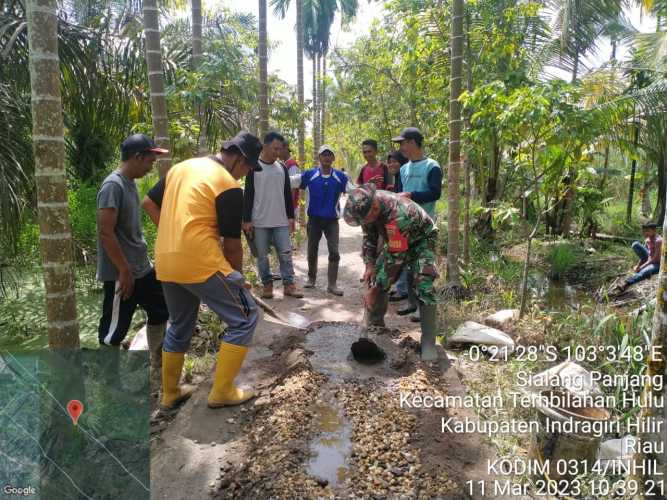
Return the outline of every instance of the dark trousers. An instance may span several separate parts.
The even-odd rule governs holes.
[[[323,234],[326,238],[328,251],[328,259],[330,263],[340,261],[339,246],[339,223],[338,219],[327,219],[318,217],[308,216],[307,231],[308,243],[307,247],[308,265],[308,274],[309,278],[315,278],[317,274],[317,267],[319,247],[320,240]]]
[[[131,325],[132,318],[138,305],[147,312],[147,324],[156,325],[167,322],[169,315],[165,301],[161,284],[156,278],[155,270],[153,269],[145,276],[136,280],[133,293],[127,300],[123,300],[119,292],[119,281],[104,282],[104,292],[103,311],[98,330],[99,344],[114,345],[119,345],[125,338]]]

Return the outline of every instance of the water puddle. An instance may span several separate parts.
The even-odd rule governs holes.
[[[593,298],[583,290],[580,290],[569,284],[564,280],[554,280],[547,277],[544,273],[538,272],[530,272],[528,278],[528,288],[531,295],[536,299],[542,301],[549,310],[555,310],[564,311],[570,309],[576,310],[582,306],[593,302]]]
[[[343,482],[348,477],[349,471],[347,463],[352,451],[351,434],[351,427],[349,421],[345,418],[342,408],[331,398],[328,402],[320,401],[314,405],[314,422],[320,434],[311,445],[312,457],[308,464],[307,472],[318,479],[327,481],[329,485],[333,487]]]

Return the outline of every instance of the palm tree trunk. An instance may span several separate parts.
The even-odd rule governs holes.
[[[312,92],[313,110],[312,139],[313,137],[313,162],[317,165],[319,161],[318,156],[318,151],[320,146],[319,141],[319,121],[318,88],[318,84],[319,80],[318,76],[319,66],[319,55],[315,54],[313,57],[313,88]]]
[[[303,52],[304,36],[303,13],[303,7],[302,0],[296,0],[297,32],[297,91],[299,111],[298,136],[298,162],[301,169],[305,169],[305,164],[306,160],[305,153],[305,121],[304,116],[305,112],[304,79]],[[306,227],[306,222],[305,203],[300,203],[298,217],[302,227]]]
[[[598,190],[603,191],[605,185],[608,177],[608,171],[610,151],[610,146],[607,144],[605,147],[604,156],[604,160],[603,173]]]
[[[559,229],[559,233],[565,238],[569,238],[573,220],[576,186],[576,171],[574,168],[570,168],[568,176],[569,178],[569,183],[564,194],[564,201],[563,216],[561,222],[561,226]]]
[[[664,150],[660,156],[658,164],[658,186],[657,201],[653,216],[653,220],[658,224],[663,224],[663,220],[665,215],[665,198],[667,194],[667,178],[665,170],[667,169],[667,151]]]
[[[262,137],[268,132],[268,112],[268,77],[267,64],[268,60],[267,49],[267,4],[266,0],[259,0],[259,81],[259,132]]]
[[[305,134],[304,111],[304,105],[305,101],[304,94],[304,78],[303,55],[303,44],[304,40],[303,27],[303,23],[302,0],[296,0],[297,32],[297,89],[299,112],[298,137],[298,161],[301,168],[305,168]]]
[[[464,161],[464,182],[465,186],[464,197],[464,223],[463,256],[466,266],[470,264],[470,210],[471,188],[471,167],[469,159],[465,158]]]
[[[326,123],[326,54],[322,54],[322,70],[320,88],[320,111],[321,115],[320,124],[320,144],[326,143],[326,137],[325,133]]]
[[[466,266],[470,264],[470,202],[472,189],[471,186],[471,163],[467,155],[464,159],[464,235],[463,246],[464,262]],[[470,16],[466,13],[465,20],[465,29],[466,51],[465,62],[466,60],[466,87],[469,94],[473,93],[472,57],[472,53],[470,43]],[[464,126],[467,131],[471,129],[469,112],[464,117]]]
[[[191,0],[192,20],[192,66],[194,70],[198,69],[201,63],[202,51],[202,15],[201,0]],[[200,129],[198,141],[198,150],[199,154],[204,154],[207,150],[207,126],[205,110],[205,103],[197,102],[197,112]]]
[[[641,213],[644,218],[649,218],[651,211],[651,203],[649,194],[650,188],[650,171],[649,162],[645,161],[644,166],[642,170],[643,178],[643,183],[641,191]]]
[[[578,74],[579,59],[579,55],[578,50],[575,54],[574,59],[572,75],[572,79],[571,83],[574,84],[576,81]]]
[[[649,380],[655,380],[658,376],[663,381],[667,375],[667,366],[664,355],[667,344],[667,298],[667,245],[663,245],[656,297],[656,303],[652,325],[651,344],[648,354],[646,374]],[[664,441],[664,425],[667,414],[667,409],[665,405],[651,404],[646,404],[638,418],[644,421],[651,418],[662,426],[659,431],[642,433],[637,436],[643,442],[660,443]],[[634,458],[635,463],[655,463],[654,475],[650,479],[661,479],[667,472],[667,457],[664,453],[648,454],[637,453]],[[664,400],[667,388],[663,383],[660,390],[655,389],[652,383],[648,382],[645,386],[642,398],[645,402]],[[667,217],[663,223],[663,234],[667,234]],[[659,493],[658,498],[664,498]]]
[[[201,62],[202,50],[202,19],[201,0],[191,0],[192,20],[192,62],[193,69],[198,68]]]
[[[630,224],[631,220],[633,203],[634,197],[634,189],[636,169],[637,161],[636,157],[633,157],[631,165],[631,172],[629,189],[627,205],[626,216],[626,223]],[[635,121],[634,126],[634,130],[633,145],[636,152],[638,144],[639,138],[639,125],[638,121]]]
[[[450,94],[450,131],[448,181],[448,230],[447,253],[447,282],[452,287],[460,287],[460,281],[458,264],[459,256],[459,188],[460,153],[461,121],[461,105],[459,101],[461,90],[463,49],[463,32],[464,0],[454,0],[452,6],[451,62]]]
[[[64,161],[64,132],[60,86],[60,72],[57,35],[58,25],[56,0],[29,0],[27,4],[32,117],[33,121],[33,147],[37,188],[38,215],[40,226],[40,243],[46,295],[46,305],[49,345],[52,349],[79,349],[79,327],[77,316],[73,259],[73,248],[68,209],[67,182]]]
[[[146,58],[148,73],[151,102],[152,121],[154,132],[154,139],[158,147],[170,149],[169,130],[164,79],[162,64],[161,47],[159,25],[159,10],[157,6],[157,0],[144,0],[142,9],[144,18],[144,27],[146,50]],[[171,154],[158,155],[157,164],[160,177],[164,177],[171,165]]]

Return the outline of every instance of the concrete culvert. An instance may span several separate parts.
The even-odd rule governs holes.
[[[386,356],[385,352],[377,346],[377,344],[365,338],[362,338],[352,344],[351,349],[354,359],[358,362],[364,364],[376,364],[385,360]]]

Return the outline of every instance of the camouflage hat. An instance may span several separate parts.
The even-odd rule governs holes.
[[[375,188],[371,185],[366,184],[359,187],[350,192],[346,203],[343,216],[345,221],[352,226],[357,226],[361,225],[363,220],[367,215],[371,208],[375,195]]]

